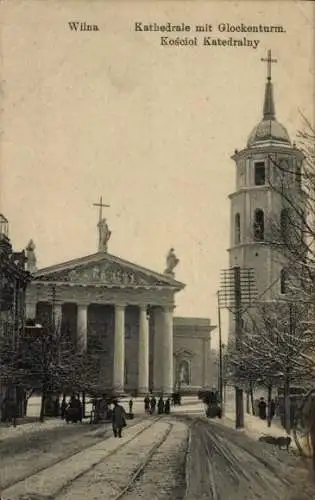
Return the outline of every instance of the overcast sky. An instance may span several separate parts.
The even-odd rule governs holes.
[[[277,117],[287,128],[293,141],[301,124],[299,109],[311,120],[313,115],[314,83],[313,49],[314,35],[314,5],[310,2],[147,2],[28,2],[2,3],[2,26],[3,104],[1,166],[1,211],[10,219],[10,235],[15,248],[22,249],[31,237],[35,240],[39,267],[94,253],[97,249],[97,210],[91,206],[100,196],[112,206],[105,212],[112,232],[108,252],[162,273],[165,267],[165,254],[173,246],[180,261],[175,276],[187,284],[186,289],[178,295],[176,315],[211,317],[213,323],[217,322],[215,294],[219,284],[220,269],[228,267],[229,225],[229,202],[226,196],[234,190],[235,168],[230,157],[236,148],[243,148],[252,129],[261,119],[266,68],[260,60],[270,48],[279,62],[273,66]],[[133,28],[135,22],[211,23],[215,28],[218,23],[284,25],[286,34],[208,33],[212,36],[259,39],[259,47],[161,47],[159,33],[138,33]],[[72,32],[67,25],[70,20],[99,25],[98,32]]]

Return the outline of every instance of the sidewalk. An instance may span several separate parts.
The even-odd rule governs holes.
[[[282,427],[279,419],[275,418],[272,422],[270,427],[267,426],[267,420],[263,420],[258,417],[248,414],[244,411],[244,423],[245,427],[243,431],[250,437],[257,440],[262,436],[266,436],[281,437],[287,436],[286,431]],[[235,428],[235,413],[229,409],[225,413],[222,419],[222,423],[227,426]],[[295,441],[291,435],[291,447],[296,448]]]
[[[61,427],[67,425],[65,421],[59,418],[48,418],[42,423],[37,420],[25,423],[22,418],[22,423],[17,422],[17,426],[15,427],[11,424],[1,424],[0,429],[0,443],[8,439],[33,434],[37,432],[41,432]]]

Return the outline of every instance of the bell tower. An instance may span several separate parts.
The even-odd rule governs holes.
[[[271,57],[271,51],[268,51],[268,58],[261,60],[267,63],[267,77],[265,88],[262,119],[254,128],[249,136],[246,147],[240,151],[236,150],[232,158],[235,163],[235,191],[229,195],[230,203],[230,236],[229,263],[231,267],[237,266],[254,269],[258,296],[261,300],[266,301],[277,298],[281,294],[286,293],[285,277],[288,263],[274,243],[274,227],[280,228],[284,232],[287,227],[287,206],[281,192],[284,188],[294,196],[301,196],[301,172],[304,155],[292,144],[286,128],[276,118],[276,112],[271,71],[271,65],[277,61]]]

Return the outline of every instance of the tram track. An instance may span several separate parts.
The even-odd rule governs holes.
[[[51,492],[45,491],[45,494],[37,491],[26,492],[25,490],[33,488],[25,488],[23,492],[23,485],[31,485],[38,480],[38,476],[45,474],[49,479],[49,471],[53,471],[54,467],[59,467],[66,463],[70,460],[77,457],[82,454],[94,449],[109,439],[109,435],[99,443],[81,448],[79,452],[69,453],[68,456],[63,456],[62,459],[57,459],[43,467],[39,467],[34,471],[21,477],[16,481],[11,481],[1,488],[1,500],[16,500],[23,499],[25,494],[28,494],[27,499],[32,500],[32,494],[36,499],[40,498],[52,500],[59,497],[67,489],[79,479],[92,470],[100,464],[108,460],[130,443],[134,441],[157,422],[161,420],[161,417],[155,417],[129,438],[125,438],[121,444],[101,458],[94,460],[92,464],[81,471],[72,475],[71,479],[60,487]],[[137,422],[127,427],[130,429],[143,422]]]
[[[90,443],[77,449],[65,452],[60,456],[50,460],[44,465],[40,465],[32,469],[32,471],[28,473],[20,475],[18,479],[12,480],[5,482],[1,486],[0,492],[4,491],[21,482],[29,480],[35,475],[39,473],[43,472],[56,465],[62,461],[66,461],[76,454],[86,451],[96,445]],[[98,439],[102,440],[110,438],[112,434],[111,426],[110,426],[104,430],[100,425],[95,429],[91,430],[82,436],[80,436],[80,439],[84,439],[85,437]],[[139,423],[137,421],[128,426],[130,428]]]
[[[259,462],[272,474],[278,478],[284,485],[289,486],[290,482],[279,472],[279,461],[273,456],[269,456],[271,454],[262,449],[262,447],[260,444],[258,450],[254,447],[252,445],[248,444],[246,439],[244,440],[241,435],[236,434],[235,432],[231,433],[231,430],[217,426],[216,425],[215,432],[213,429],[211,432],[212,439],[216,439],[219,435],[222,441],[229,444],[231,450],[226,449],[229,453],[229,454],[233,456],[232,450],[234,450],[234,456],[237,449],[241,449],[243,453],[250,456],[253,459]],[[229,440],[228,437],[233,435],[232,440]],[[208,425],[205,422],[204,425]]]
[[[280,457],[273,456],[268,450],[264,450],[255,442],[249,443],[243,434],[232,432],[218,425],[207,422],[197,418],[190,428],[191,436],[191,453],[190,462],[191,466],[187,473],[187,481],[186,500],[192,500],[198,498],[206,498],[210,500],[224,500],[232,498],[239,500],[267,499],[272,497],[278,499],[290,498],[286,496],[290,491],[293,485],[281,465]]]
[[[122,500],[132,489],[135,483],[141,476],[144,473],[145,469],[151,461],[154,455],[165,442],[167,438],[171,432],[175,424],[169,423],[168,427],[162,437],[158,442],[153,445],[146,457],[142,462],[137,468],[129,480],[127,485],[111,500]]]

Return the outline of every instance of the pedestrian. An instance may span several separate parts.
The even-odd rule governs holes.
[[[145,413],[148,414],[150,413],[150,399],[148,395],[144,398],[144,405]]]
[[[263,396],[262,398],[261,396],[260,401],[258,406],[259,416],[262,420],[266,420],[266,401],[265,401]]]
[[[165,413],[166,414],[170,414],[170,401],[171,403],[169,396],[166,400],[164,409]]]
[[[131,398],[129,401],[129,413],[132,414],[133,406],[133,401]]]
[[[65,415],[67,406],[66,397],[64,393],[61,404],[61,419],[65,420]]]
[[[161,395],[158,401],[158,414],[163,414],[164,410],[164,403],[163,398]]]
[[[155,415],[157,401],[156,400],[155,396],[153,395],[150,400],[150,406],[152,416],[154,413]]]
[[[124,409],[120,404],[119,405],[117,400],[113,401],[114,408],[113,406],[112,417],[112,425],[114,437],[118,437],[121,438],[122,436],[122,430],[126,425],[126,414]]]

